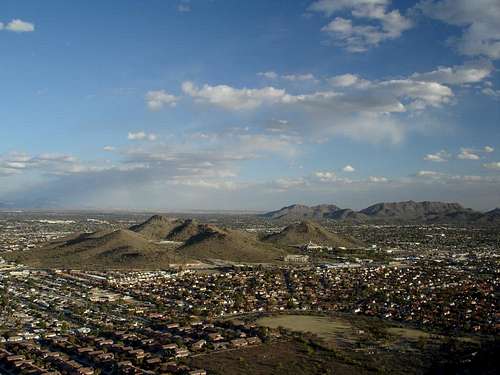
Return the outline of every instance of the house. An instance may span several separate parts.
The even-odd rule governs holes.
[[[237,338],[239,339],[234,339],[230,341],[232,347],[237,348],[243,347],[248,345],[248,343],[246,339],[244,338]]]
[[[195,342],[191,345],[191,350],[195,351],[200,350],[205,346],[207,342],[204,340],[200,340]]]
[[[286,262],[301,263],[305,263],[309,261],[309,256],[305,255],[301,255],[289,254],[283,257],[283,260]]]

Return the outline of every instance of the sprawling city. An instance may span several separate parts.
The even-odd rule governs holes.
[[[497,375],[500,364],[500,0],[0,0],[0,375]]]
[[[308,220],[288,224],[286,219],[273,219],[266,215],[202,215],[194,219],[176,219],[162,215],[130,214],[3,212],[0,217],[0,305],[0,370],[8,374],[150,374],[315,373],[365,373],[444,372],[453,369],[476,373],[495,369],[497,359],[492,357],[498,346],[499,277],[500,237],[498,226],[481,227],[440,224],[382,224],[323,221],[323,226]],[[271,260],[235,261],[229,252],[221,259],[200,257],[184,258],[171,256],[178,261],[158,267],[128,258],[142,257],[131,243],[119,244],[112,241],[112,248],[91,255],[105,262],[110,252],[118,252],[121,259],[114,268],[94,267],[86,255],[105,244],[88,248],[80,242],[78,267],[49,268],[43,264],[37,267],[17,261],[15,256],[41,251],[44,245],[65,239],[63,248],[75,241],[71,233],[116,233],[130,231],[145,237],[163,236],[164,252],[176,251],[192,253],[187,245],[202,234],[191,232],[185,241],[168,240],[179,236],[196,221],[196,231],[226,227],[226,240],[235,230],[256,243],[287,232],[287,238],[303,237],[302,241],[281,247],[286,253]],[[202,241],[210,245],[209,238],[204,233]]]

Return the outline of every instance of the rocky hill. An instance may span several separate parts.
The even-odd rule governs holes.
[[[127,229],[100,231],[92,233],[79,233],[52,242],[30,251],[10,253],[5,256],[8,260],[15,260],[32,267],[47,268],[91,269],[152,269],[167,268],[170,264],[174,264],[214,259],[237,262],[265,263],[279,260],[286,252],[268,244],[257,241],[252,235],[236,230],[222,229],[212,225],[199,224],[194,220],[180,220],[156,215],[143,223]],[[165,241],[181,242],[180,244],[165,243]]]
[[[204,227],[195,220],[193,219],[187,219],[174,227],[166,237],[167,240],[173,241],[184,242],[190,239],[190,238],[199,234],[202,232]]]
[[[302,221],[302,222],[292,224],[284,228],[281,232],[265,236],[262,240],[265,242],[274,244],[280,246],[293,246],[305,244],[311,242],[315,244],[336,247],[342,247],[351,248],[363,246],[362,242],[355,239],[333,233],[316,223],[309,221]]]
[[[172,230],[183,223],[181,220],[174,218],[167,217],[162,215],[154,215],[143,223],[130,227],[131,231],[138,233],[142,235],[146,238],[152,240],[158,241],[165,240]]]
[[[278,261],[286,252],[273,246],[257,241],[254,237],[246,233],[240,231],[228,229],[223,229],[210,225],[203,225],[197,234],[188,239],[183,246],[178,249],[178,253],[189,258],[200,259],[217,259],[236,262],[264,263]]]
[[[12,253],[13,258],[22,263],[33,267],[50,268],[93,269],[128,269],[161,268],[176,262],[175,252],[171,249],[156,245],[141,235],[132,231],[123,229],[114,231],[100,231],[92,233],[81,233],[49,243],[43,247],[20,253]]]

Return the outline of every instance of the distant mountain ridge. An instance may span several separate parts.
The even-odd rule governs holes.
[[[279,210],[269,212],[262,215],[263,217],[275,220],[285,220],[290,221],[295,220],[308,219],[321,220],[328,219],[340,221],[362,222],[413,223],[439,223],[462,224],[493,224],[500,223],[500,209],[498,208],[485,213],[466,208],[458,203],[438,202],[427,201],[417,202],[411,200],[400,202],[385,202],[377,203],[359,211],[355,211],[350,209],[342,209],[335,205],[329,205],[325,204],[313,206],[299,205],[293,205],[285,207]]]
[[[295,204],[290,206],[284,207],[279,210],[269,212],[263,215],[264,216],[273,219],[287,218],[302,219],[318,219],[327,217],[328,215],[341,209],[335,205],[324,204],[308,207],[310,206]]]

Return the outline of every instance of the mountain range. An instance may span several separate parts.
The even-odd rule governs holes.
[[[296,204],[263,214],[262,217],[275,220],[283,220],[290,221],[307,219],[318,220],[323,220],[327,219],[339,221],[348,221],[358,223],[370,222],[391,223],[424,223],[477,224],[500,224],[500,209],[495,209],[485,213],[466,208],[457,203],[435,202],[426,201],[420,202],[407,201],[403,202],[388,202],[378,203],[358,211],[340,208],[336,205],[326,204],[311,206]]]

